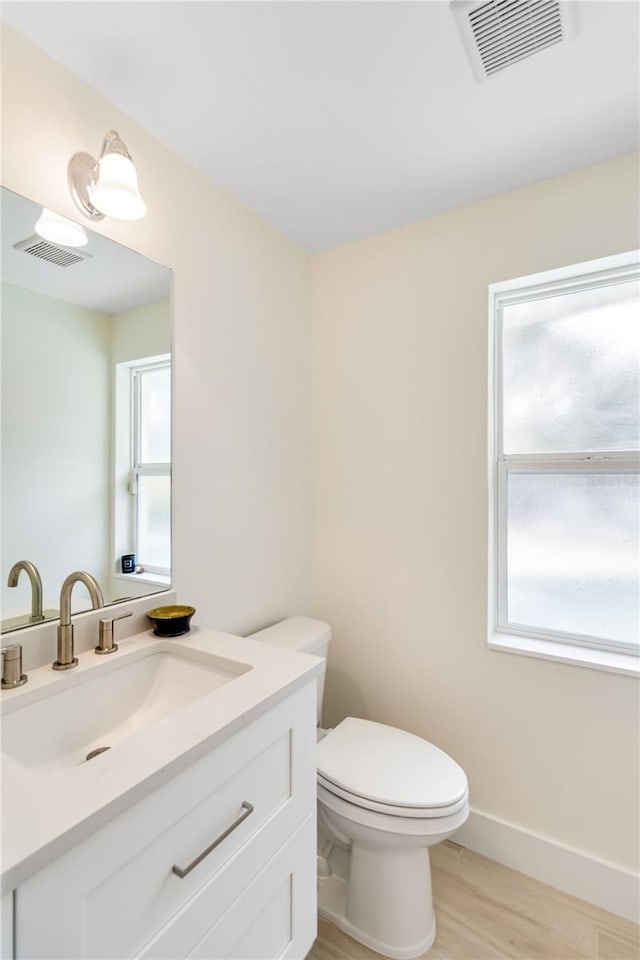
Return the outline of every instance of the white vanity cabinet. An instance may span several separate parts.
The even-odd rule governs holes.
[[[316,934],[315,817],[315,682],[313,678],[205,755],[172,776],[158,788],[24,882],[15,892],[15,959],[68,960],[75,958],[204,958],[208,960],[304,958]],[[183,871],[220,837],[220,842],[181,879],[173,870],[174,866]]]

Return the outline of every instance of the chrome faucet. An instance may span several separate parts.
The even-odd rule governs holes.
[[[73,587],[76,582],[82,582],[87,588],[89,592],[93,610],[104,606],[104,600],[100,587],[93,576],[83,571],[77,571],[70,574],[65,580],[62,586],[60,596],[60,621],[57,634],[57,659],[51,666],[56,670],[65,670],[74,667],[78,664],[78,660],[74,655],[74,628],[71,622],[71,595]]]
[[[8,586],[12,588],[17,586],[20,573],[24,570],[30,579],[32,595],[32,602],[31,615],[29,619],[29,623],[34,623],[41,622],[44,618],[42,606],[42,582],[41,577],[37,568],[31,561],[25,560],[20,560],[13,565],[9,573],[7,582]]]

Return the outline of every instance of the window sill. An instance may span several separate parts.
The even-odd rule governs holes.
[[[140,582],[156,584],[167,589],[171,587],[171,577],[158,574],[149,573],[135,574],[136,573],[126,574],[117,573],[113,575],[114,579],[128,581],[138,581]]]
[[[640,657],[630,654],[618,653],[571,645],[559,642],[499,633],[493,633],[489,638],[488,645],[490,649],[526,656],[543,659],[614,673],[640,677]]]

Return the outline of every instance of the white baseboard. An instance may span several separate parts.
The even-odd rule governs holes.
[[[640,922],[640,877],[629,871],[478,811],[472,809],[468,820],[452,838],[454,842],[567,893],[637,923]]]

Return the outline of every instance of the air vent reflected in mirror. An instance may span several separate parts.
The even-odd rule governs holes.
[[[35,235],[13,245],[13,248],[62,268],[68,267],[92,258],[92,255],[74,248],[73,250],[59,246]]]

